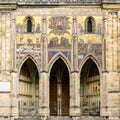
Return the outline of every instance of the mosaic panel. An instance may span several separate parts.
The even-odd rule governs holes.
[[[78,53],[79,65],[81,61],[87,54],[93,54],[101,63],[102,53],[102,17],[100,16],[94,16],[95,22],[95,33],[93,34],[89,34],[85,33],[85,21],[87,17],[85,16],[79,16],[78,19]]]
[[[40,55],[41,49],[40,45],[41,43],[40,39],[41,41],[41,28],[42,20],[41,16],[33,16],[34,22],[35,22],[33,27],[34,27],[34,31],[30,33],[25,32],[25,24],[24,22],[25,16],[17,16],[16,19],[16,30],[17,46],[17,64],[21,58],[29,54],[33,55],[37,60],[40,60]]]
[[[69,16],[48,16],[48,23],[47,21],[48,25],[48,32],[47,30],[48,34],[48,48],[55,49],[67,49],[71,48],[71,37],[72,31],[71,33],[72,25],[72,18]]]
[[[54,51],[49,51],[48,54],[48,61],[50,61],[54,55],[55,55],[59,52],[61,52],[56,50],[57,51],[52,50]],[[71,52],[69,51],[61,51],[62,54],[70,61],[71,61]]]

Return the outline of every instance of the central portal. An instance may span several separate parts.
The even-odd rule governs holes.
[[[50,115],[53,116],[68,116],[69,114],[69,74],[68,69],[66,65],[63,61],[62,59],[58,59],[54,64],[51,70],[50,77]]]

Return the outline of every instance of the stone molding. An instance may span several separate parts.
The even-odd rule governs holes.
[[[35,6],[46,5],[50,6],[51,5],[94,5],[109,4],[107,3],[112,4],[119,4],[120,2],[120,0],[87,0],[89,1],[85,0],[0,0],[0,9],[16,9],[16,6],[21,6],[26,5],[24,6],[28,5]]]
[[[82,0],[53,0],[55,1],[51,0],[17,0],[19,6],[20,5],[26,5],[24,4],[29,5],[44,5],[42,4],[47,5],[70,5],[73,4],[71,5],[75,4],[73,5],[77,4],[75,5],[82,4],[101,4],[101,0],[88,0],[90,1]]]
[[[120,3],[120,0],[102,0],[102,3]]]
[[[17,4],[16,1],[17,0],[0,0],[0,10],[12,10],[16,9]]]

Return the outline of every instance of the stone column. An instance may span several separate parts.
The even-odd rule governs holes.
[[[1,16],[2,22],[2,28],[1,29],[2,33],[1,37],[2,41],[2,58],[1,65],[2,63],[1,67],[1,71],[6,71],[6,54],[7,50],[6,52],[6,47],[10,47],[8,46],[6,46],[6,13],[4,12],[2,12],[2,18]],[[8,53],[9,53],[9,52],[8,51]]]
[[[113,11],[112,14],[112,40],[113,56],[112,60],[113,64],[112,71],[109,71],[108,78],[108,84],[107,82],[108,86],[108,110],[110,114],[109,117],[110,120],[119,120],[120,118],[120,79],[119,74],[120,76],[119,72],[118,57],[118,52],[119,54],[118,49],[119,48],[118,41],[118,12]],[[113,77],[110,77],[111,76]]]
[[[42,29],[41,44],[41,75],[39,87],[40,91],[39,89],[40,101],[40,103],[39,101],[40,105],[39,111],[41,118],[41,119],[46,120],[49,115],[49,84],[48,71],[47,67],[48,61],[48,55],[47,40],[47,36],[46,32],[47,34],[47,29],[46,18],[47,17],[43,16],[42,21]]]
[[[15,16],[13,13],[11,16],[11,59],[12,57],[11,66],[13,71],[17,70],[16,69],[16,27],[15,23],[16,25]]]
[[[40,88],[39,92],[40,98],[40,102],[39,100],[40,106],[39,110],[40,116],[46,116],[44,117],[49,116],[49,87],[48,80],[49,82],[48,77],[48,73],[46,72],[41,72],[40,86],[39,84]]]
[[[7,41],[9,44],[10,45],[8,51],[10,51],[10,59],[11,57],[10,62],[10,70],[12,78],[11,83],[11,119],[14,120],[14,118],[18,118],[19,113],[18,102],[18,93],[19,85],[18,87],[19,82],[18,84],[19,79],[18,74],[16,71],[16,32],[15,27],[16,29],[15,22],[15,18],[14,14],[9,13],[8,18],[10,23],[8,23],[6,24],[10,26],[10,31],[9,42]],[[8,21],[7,18],[6,20]],[[8,32],[7,34],[9,34]]]
[[[103,16],[103,32],[104,34],[103,39],[102,52],[102,57],[103,55],[102,60],[102,65],[103,71],[106,71],[106,47],[107,33],[107,18],[106,11]]]
[[[0,71],[2,67],[1,68],[2,58],[2,38],[0,37]],[[2,19],[0,19],[0,36],[3,36],[2,35]],[[2,13],[0,11],[0,18],[2,18]]]
[[[107,19],[107,33],[106,46],[106,69],[112,70],[113,64],[112,60],[113,52],[112,47],[113,49],[112,44],[112,12],[108,12]]]
[[[73,120],[79,120],[80,118],[80,82],[79,78],[80,80],[79,72],[73,72],[71,73],[70,84],[70,116],[72,116]]]
[[[9,12],[2,12],[2,18],[1,16],[2,22],[2,36],[1,34],[2,42],[2,69],[1,67],[2,71],[8,72],[11,72],[11,60],[12,62],[11,57],[11,43],[10,45],[11,39],[11,13]]]
[[[119,48],[120,44],[120,10],[118,13],[118,66],[120,66],[120,46]],[[117,68],[120,70],[120,67]]]
[[[12,75],[11,88],[11,96],[10,94],[11,102],[11,111],[10,116],[11,114],[11,120],[15,120],[13,119],[18,118],[19,113],[18,110],[18,92],[19,86],[18,85],[18,81],[19,77],[18,79],[18,73],[12,72],[11,75]]]
[[[113,12],[112,17],[113,15],[112,24],[113,22],[112,27],[113,35],[112,36],[113,50],[113,69],[116,70],[117,70],[118,60],[118,54],[117,56],[118,50],[118,13],[117,12]]]
[[[70,116],[72,116],[73,120],[77,120],[80,119],[80,78],[78,70],[78,60],[77,55],[78,51],[77,46],[78,46],[77,42],[78,44],[77,31],[77,19],[75,16],[73,19],[73,31],[72,46],[72,51],[73,55],[72,59],[73,57],[72,61],[73,69],[71,73],[70,80]]]
[[[108,85],[107,84],[108,80],[107,75],[108,77],[108,72],[107,71],[103,71],[102,79],[101,84],[101,89],[100,87],[101,91],[101,105],[100,112],[101,120],[105,120],[104,119],[108,120],[109,116],[108,107]]]
[[[73,30],[72,43],[72,51],[73,55],[72,59],[73,57],[72,63],[73,61],[73,69],[74,71],[78,71],[78,57],[77,59],[78,53],[78,42],[77,29],[77,19],[75,16],[73,19]]]
[[[102,77],[101,92],[101,116],[102,120],[104,119],[111,120],[118,120],[119,118],[120,108],[119,110],[120,105],[119,90],[120,89],[119,85],[120,83],[118,65],[118,57],[117,59],[118,53],[118,20],[117,12],[108,12],[107,19],[107,29],[106,46],[106,55],[105,59],[106,65],[106,69],[107,70],[103,71]]]
[[[108,47],[105,45],[107,45],[108,37],[108,20],[107,16],[108,18],[107,13],[108,15],[107,11],[104,15],[103,21],[104,23],[104,31],[103,46],[103,72],[101,84],[101,89],[100,87],[101,91],[101,104],[100,113],[101,119],[105,119],[109,116],[108,114],[107,105],[108,107],[107,102],[108,97],[107,94],[107,67],[106,63],[107,59],[106,61],[108,55],[107,51]]]
[[[105,63],[103,67],[102,81],[101,84],[101,112],[100,110],[101,118],[102,120],[106,119],[107,120],[109,119],[108,102],[108,74],[109,72],[107,71],[112,70],[113,65],[112,60],[112,53],[113,55],[112,50],[112,12],[106,12],[104,22],[105,31],[104,36],[104,42],[105,42],[104,46],[105,50],[104,48],[105,52],[104,50],[105,55],[104,58],[104,63]]]
[[[18,89],[17,82],[17,73],[16,73],[12,71],[13,66],[10,64],[12,64],[13,56],[12,58],[11,54],[13,51],[11,50],[11,40],[12,42],[11,34],[15,34],[12,31],[11,26],[12,28],[11,19],[11,13],[7,11],[1,12],[0,15],[1,19],[0,26],[0,44],[1,42],[0,46],[0,50],[1,48],[0,53],[1,53],[0,56],[1,61],[0,64],[0,68],[1,72],[0,77],[3,82],[9,82],[10,84],[10,92],[5,93],[5,95],[3,95],[3,99],[4,97],[6,98],[2,101],[0,101],[2,103],[4,103],[3,106],[7,106],[6,108],[1,111],[1,114],[5,109],[5,112],[4,113],[9,116],[10,116],[11,120],[13,120],[13,119],[18,117],[18,110],[17,93],[17,87]],[[13,44],[12,44],[13,47],[15,45]],[[6,96],[8,97],[5,97]]]
[[[43,16],[42,21],[42,29],[41,42],[41,53],[42,51],[41,56],[41,61],[42,65],[41,63],[42,69],[42,71],[47,71],[47,67],[48,59],[47,60],[48,56],[48,49],[47,42],[48,44],[47,39],[47,29],[46,16]]]

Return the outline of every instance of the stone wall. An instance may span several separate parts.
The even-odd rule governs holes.
[[[82,1],[82,6],[77,6],[78,0],[73,3],[74,5],[69,6],[36,6],[33,5],[41,5],[39,0],[33,1],[30,4],[28,1],[24,2],[19,0],[20,1],[7,1],[3,0],[0,4],[0,50],[0,85],[8,83],[8,88],[4,89],[7,91],[2,91],[4,86],[1,87],[0,96],[0,119],[13,119],[18,117],[18,104],[19,96],[18,98],[19,88],[19,82],[18,84],[19,76],[19,72],[23,63],[26,58],[18,58],[19,49],[16,49],[18,44],[17,37],[24,35],[22,34],[16,34],[16,28],[17,18],[21,20],[20,16],[24,17],[31,16],[35,17],[36,15],[36,20],[38,20],[38,16],[40,16],[41,22],[42,33],[40,37],[41,40],[40,49],[37,54],[41,58],[35,61],[38,66],[38,70],[40,77],[40,84],[39,86],[42,91],[39,95],[40,97],[40,105],[39,112],[43,117],[49,116],[49,80],[51,67],[51,63],[53,64],[58,57],[64,60],[68,67],[70,72],[70,115],[74,117],[72,118],[76,120],[76,116],[80,117],[80,99],[79,95],[80,85],[80,71],[87,58],[91,57],[91,54],[86,52],[82,59],[78,62],[81,57],[81,50],[85,51],[80,48],[80,52],[78,55],[78,39],[82,38],[86,39],[83,41],[85,46],[89,46],[89,50],[91,50],[91,43],[86,42],[88,38],[92,39],[92,46],[96,41],[94,40],[98,38],[97,43],[99,40],[99,44],[103,46],[102,53],[100,53],[100,60],[98,59],[96,54],[92,54],[96,57],[95,61],[98,65],[100,71],[101,91],[101,116],[100,114],[102,120],[118,120],[120,117],[120,63],[119,59],[120,53],[119,54],[120,26],[120,4],[115,4],[105,5],[100,6],[100,1],[91,1],[91,6],[84,6],[84,4],[89,4]],[[58,16],[59,20],[63,16],[68,16],[70,20],[70,25],[69,36],[67,36],[67,39],[71,40],[69,48],[64,48],[55,49],[47,47],[49,38],[54,35],[49,36],[50,30],[45,27],[50,23],[49,18],[54,19],[54,16]],[[101,33],[101,38],[98,37],[98,34],[90,35],[85,36],[82,32],[81,36],[77,34],[78,27],[78,23],[80,22],[89,16],[93,16],[98,22],[99,20],[102,25],[103,33]],[[22,52],[24,56],[23,57],[27,55],[24,48]],[[31,52],[31,59],[34,53],[36,49]],[[108,2],[112,3],[112,1],[103,0],[104,3]],[[51,1],[48,1],[53,5],[58,4]],[[53,53],[50,60],[48,59],[52,52]],[[61,1],[65,3],[64,5],[68,4],[66,1]],[[27,7],[28,4],[33,6],[31,7]],[[114,2],[118,3],[120,2],[116,0]],[[16,2],[18,2],[18,7],[16,3]],[[34,34],[31,38],[34,38]],[[72,2],[69,1],[70,5]],[[97,5],[93,3],[98,3]],[[85,27],[81,25],[80,27]],[[28,48],[27,51],[30,52]],[[75,84],[77,86],[72,86]],[[99,50],[96,52],[99,53]],[[78,68],[78,64],[80,65]],[[30,40],[27,41],[30,42]]]

